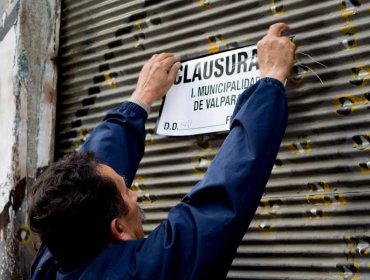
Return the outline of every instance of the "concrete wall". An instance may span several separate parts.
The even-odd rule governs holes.
[[[13,162],[14,152],[16,148],[16,129],[17,125],[16,112],[16,99],[14,95],[14,82],[16,51],[16,43],[17,35],[16,26],[11,28],[0,43],[0,117],[1,124],[0,129],[0,176],[0,213],[5,213],[9,210],[8,206],[11,192],[14,187],[14,169]],[[8,258],[7,255],[13,255],[13,252],[9,246],[11,243],[9,237],[13,231],[11,227],[3,228],[3,225],[8,223],[10,217],[5,217],[5,215],[1,215],[0,224],[0,256],[1,262],[0,279],[7,268],[14,267],[15,262],[12,258]]]
[[[0,43],[0,91],[0,118],[1,122],[0,131],[1,138],[0,153],[0,212],[2,212],[6,203],[8,202],[11,188],[13,184],[11,176],[12,170],[12,154],[13,156],[12,148],[15,142],[15,135],[14,135],[16,124],[15,122],[16,114],[15,98],[13,94],[13,89],[15,65],[16,37],[16,28],[12,28]]]
[[[13,0],[7,2],[15,7],[16,12],[12,11],[12,15],[5,18],[15,18],[11,25],[8,21],[0,27],[0,140],[0,275],[0,279],[27,279],[29,275],[30,264],[38,246],[38,240],[32,234],[28,225],[27,210],[27,192],[36,177],[38,170],[48,164],[53,158],[54,128],[55,119],[57,74],[55,63],[58,47],[60,12],[61,0],[48,0],[38,1],[20,0],[18,4]],[[0,6],[4,10],[10,10],[4,5]],[[6,34],[2,39],[1,34]],[[0,0],[1,5],[5,1]],[[8,30],[3,28],[8,26]]]

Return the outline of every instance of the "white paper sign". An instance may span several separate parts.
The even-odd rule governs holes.
[[[260,73],[257,62],[257,53],[256,46],[250,46],[220,53],[196,59],[182,63],[175,83],[166,96],[157,126],[157,133],[162,135],[173,136],[183,136],[225,131],[229,131],[230,121],[231,117],[239,95],[247,88],[253,85],[258,81]]]

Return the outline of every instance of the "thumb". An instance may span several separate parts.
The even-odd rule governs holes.
[[[273,36],[281,36],[283,32],[289,29],[289,27],[286,23],[280,22],[281,23],[277,23],[270,26],[268,31],[268,35]]]
[[[176,62],[172,67],[169,74],[169,79],[174,82],[176,78],[178,72],[181,66],[181,63],[180,62]]]

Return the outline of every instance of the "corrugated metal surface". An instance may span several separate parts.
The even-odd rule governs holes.
[[[298,45],[298,61],[288,87],[290,113],[288,129],[264,197],[249,231],[239,248],[237,257],[229,274],[229,279],[370,279],[370,259],[368,255],[370,239],[370,104],[369,81],[370,73],[370,3],[364,0],[328,1],[278,0],[271,1],[223,0],[167,0],[128,1],[110,0],[64,0],[64,13],[62,21],[62,47],[60,56],[61,82],[59,122],[59,153],[63,154],[79,147],[107,110],[127,99],[134,88],[140,67],[152,54],[164,51],[175,52],[187,58],[255,42],[261,38],[271,23],[284,20],[289,23]],[[195,137],[171,138],[156,136],[153,132],[160,105],[159,101],[154,106],[147,125],[148,134],[146,152],[134,184],[139,193],[149,218],[144,230],[148,233],[165,217],[168,211],[202,176],[226,135],[206,135]]]

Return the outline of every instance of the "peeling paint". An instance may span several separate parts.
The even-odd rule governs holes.
[[[16,52],[16,33],[15,29],[10,29],[10,30],[4,39],[0,44],[0,56],[1,60],[0,67],[0,118],[1,122],[0,131],[1,138],[0,153],[0,214],[4,209],[4,207],[8,200],[13,183],[11,178],[12,164],[12,158],[13,150],[10,148],[14,146],[16,140],[14,133],[14,129],[16,125],[16,111],[15,98],[13,94],[14,63]]]
[[[50,0],[36,1],[20,0],[18,18],[17,23],[4,40],[0,42],[0,70],[2,74],[0,78],[0,131],[1,135],[0,156],[0,279],[29,279],[30,265],[36,251],[38,240],[30,231],[27,213],[27,194],[40,166],[48,164],[52,159],[53,152],[57,72],[55,64],[59,44],[59,26],[61,7],[61,0]],[[7,39],[12,35],[12,40]]]
[[[47,34],[47,38],[46,42],[48,42],[47,51],[43,67],[42,79],[42,94],[40,102],[39,115],[38,145],[37,148],[37,167],[42,167],[48,165],[52,159],[54,140],[54,133],[55,115],[56,101],[57,71],[55,61],[58,54],[59,28],[59,22],[55,21],[55,16],[58,16],[58,7],[60,7],[60,2],[50,1],[45,0],[45,5],[47,8],[47,19],[48,23],[45,32]]]
[[[19,78],[26,80],[29,78],[29,74],[28,59],[27,54],[25,50],[21,50],[19,54],[17,64],[18,62],[18,74]]]

